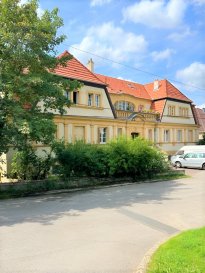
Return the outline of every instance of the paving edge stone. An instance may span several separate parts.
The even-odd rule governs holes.
[[[152,247],[148,250],[137,267],[137,269],[132,273],[146,273],[147,271],[148,263],[150,262],[151,258],[156,251],[159,247],[160,246],[169,240],[184,231],[179,231],[159,241]]]

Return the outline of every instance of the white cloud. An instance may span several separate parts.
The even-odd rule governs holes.
[[[104,57],[104,58],[113,60],[117,62],[123,62],[128,61],[132,59],[133,61],[137,61],[141,60],[142,56],[146,51],[147,43],[143,35],[136,35],[131,32],[126,32],[121,28],[115,26],[112,22],[108,22],[103,24],[99,26],[89,28],[85,36],[79,44],[72,45],[73,47]],[[83,52],[78,51],[74,51],[71,46],[70,51],[72,53],[83,62],[84,62],[88,59],[88,55]]]
[[[191,88],[191,86],[193,86],[205,89],[205,64],[197,62],[195,62],[193,63],[181,70],[177,71],[176,76],[177,79],[185,83],[190,85],[190,87],[192,91],[199,90],[197,89]]]
[[[192,0],[193,2],[193,4],[200,5],[204,5],[205,4],[205,0]]]
[[[200,108],[202,108],[200,109],[205,108],[205,103],[203,104],[195,107]]]
[[[110,3],[112,0],[91,0],[91,3],[90,4],[92,7],[97,6],[102,6],[102,5]]]
[[[195,33],[193,32],[191,32],[189,27],[187,27],[183,29],[179,32],[177,32],[171,33],[168,37],[168,39],[170,39],[176,42],[178,42],[189,36],[191,36]]]
[[[43,15],[44,11],[41,7],[39,3],[38,4],[37,12],[39,18],[40,17]],[[29,0],[20,0],[19,4],[22,5],[26,4],[28,1]]]
[[[187,5],[184,0],[169,0],[168,2],[165,0],[154,0],[156,1],[148,0],[141,0],[132,5],[129,6],[123,10],[123,16],[125,21],[131,20],[135,23],[140,23],[146,25],[150,27],[163,28],[173,28],[178,26],[182,23],[184,15]]]
[[[168,48],[162,51],[155,51],[151,53],[151,55],[154,61],[158,61],[165,60],[170,58],[173,53],[174,55],[174,50]]]
[[[118,79],[130,82],[135,82],[133,80],[122,77],[117,77],[117,79]]]

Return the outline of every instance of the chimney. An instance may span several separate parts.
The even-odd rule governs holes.
[[[87,68],[92,72],[94,72],[94,63],[92,59],[91,57],[87,64]]]
[[[153,91],[157,91],[159,88],[159,81],[158,80],[154,80],[154,87]]]

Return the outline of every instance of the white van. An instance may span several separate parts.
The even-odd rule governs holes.
[[[201,169],[205,170],[205,153],[197,152],[189,152],[185,154],[180,156],[179,157],[178,161],[174,164],[178,167],[182,167],[199,168],[203,168]]]
[[[175,155],[171,157],[171,161],[172,165],[179,167],[193,167],[205,169],[205,145],[197,145],[195,146],[185,146],[180,149]]]

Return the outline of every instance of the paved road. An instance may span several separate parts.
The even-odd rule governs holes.
[[[191,228],[199,227],[205,224],[205,171],[197,170],[191,170],[187,171],[194,177],[187,179],[165,182],[138,184],[89,191],[37,197],[8,200],[0,202],[0,273],[132,273],[136,268],[149,248],[161,240],[177,232]]]

